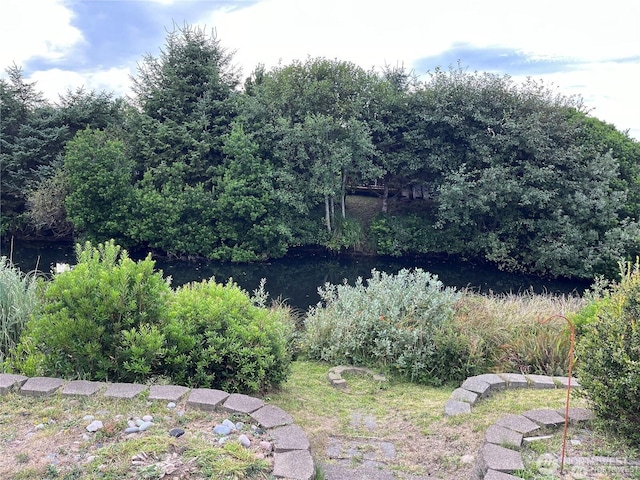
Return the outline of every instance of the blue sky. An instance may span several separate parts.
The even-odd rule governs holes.
[[[1,0],[0,69],[15,63],[23,67],[27,77],[38,82],[38,88],[53,100],[67,89],[83,85],[89,88],[113,91],[119,95],[130,94],[130,77],[145,54],[157,55],[174,23],[187,23],[213,29],[224,46],[235,51],[234,60],[247,76],[259,62],[269,67],[309,56],[321,56],[351,61],[367,69],[386,65],[403,65],[420,75],[439,66],[444,68],[459,63],[467,69],[508,74],[518,82],[530,77],[541,80],[566,95],[580,95],[593,114],[640,139],[640,5],[637,0],[610,0],[606,2],[589,2],[573,0],[450,0],[443,2],[418,0]]]

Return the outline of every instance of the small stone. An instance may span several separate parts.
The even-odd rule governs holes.
[[[231,432],[232,431],[236,429],[236,424],[231,421],[232,420],[226,419],[222,422],[222,425],[224,425],[230,428]]]
[[[40,430],[44,429],[44,425],[45,424],[41,423],[35,426],[35,430]]]
[[[577,439],[571,439],[570,441],[571,445],[576,446],[581,445],[582,443],[582,441]]]
[[[135,425],[137,426],[141,426],[144,422],[145,421],[139,418],[136,418],[135,421]]]
[[[241,431],[244,427],[244,423],[242,422],[237,422],[235,425],[235,429],[239,431]]]
[[[150,415],[146,415],[142,417],[142,420],[145,422],[151,422],[153,421],[153,417]]]
[[[133,420],[129,420],[127,423],[130,428],[136,427],[137,426],[135,422]]]
[[[89,424],[86,428],[87,431],[91,432],[95,432],[103,428],[103,424],[100,420],[95,420]]]
[[[139,427],[140,431],[145,431],[149,429],[153,426],[153,423],[149,421],[150,422],[143,422]]]
[[[86,415],[83,417],[83,421],[91,422],[96,418],[92,415]]]
[[[471,464],[474,462],[475,458],[473,455],[466,454],[468,455],[463,455],[460,460],[462,464]]]
[[[225,425],[216,425],[213,430],[215,434],[224,435],[228,435],[231,433],[231,429],[229,426]]]
[[[134,426],[126,428],[124,432],[127,434],[136,433],[137,433],[140,431],[140,427]]]
[[[246,435],[242,434],[238,437],[238,441],[246,448],[249,448],[251,445],[251,443],[249,439]]]
[[[218,439],[218,443],[221,445],[223,445],[228,441],[230,437],[226,436]]]
[[[185,430],[181,428],[175,428],[169,431],[169,433],[170,436],[177,438],[185,434]]]
[[[94,459],[95,461],[96,456],[94,455],[90,455],[86,457],[85,462],[85,463],[89,463],[93,461]]]
[[[174,402],[171,402],[167,403],[167,408],[170,409],[175,409],[176,407],[176,403]]]
[[[272,451],[273,447],[274,446],[270,443],[272,442],[265,441],[261,441],[260,444],[259,443],[261,449],[267,453],[269,453]]]

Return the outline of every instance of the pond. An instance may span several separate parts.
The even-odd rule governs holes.
[[[326,283],[340,283],[345,280],[352,284],[358,277],[369,278],[372,269],[396,274],[401,268],[421,268],[434,274],[446,285],[461,288],[468,287],[478,291],[499,293],[532,290],[538,293],[572,293],[581,294],[590,282],[562,279],[550,280],[528,275],[502,272],[491,266],[455,260],[409,258],[369,257],[320,253],[294,252],[284,258],[253,264],[238,264],[210,261],[194,262],[156,258],[156,267],[171,278],[171,283],[174,287],[190,282],[214,277],[219,283],[231,278],[249,293],[257,288],[262,278],[266,278],[266,289],[272,298],[281,298],[294,307],[305,310],[319,301],[317,289]],[[12,251],[13,262],[25,272],[36,268],[48,274],[56,263],[75,263],[74,247],[67,243],[61,244],[16,242],[12,250],[6,242],[0,250],[0,255],[9,256]]]

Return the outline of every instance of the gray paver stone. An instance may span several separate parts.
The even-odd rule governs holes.
[[[278,407],[270,405],[266,405],[250,414],[250,416],[258,422],[259,422],[262,427],[268,429],[294,423],[292,417],[286,412]]]
[[[28,379],[20,389],[20,394],[27,396],[36,396],[34,397],[51,395],[59,389],[65,382],[64,380],[56,378],[46,377],[33,377]]]
[[[274,460],[273,475],[277,478],[285,478],[293,480],[311,480],[314,476],[314,464],[309,450],[297,450],[295,451],[276,453],[274,455]]]
[[[19,389],[28,379],[28,377],[22,375],[8,374],[0,374],[0,395],[4,395],[8,393],[14,389]]]
[[[523,434],[527,434],[540,428],[537,424],[533,422],[529,419],[521,415],[509,414],[497,421],[495,424],[510,429]]]
[[[222,403],[225,400],[230,396],[229,393],[220,390],[203,388],[199,388],[191,391],[187,400],[187,406],[189,407],[196,408],[207,411],[215,411]]]
[[[595,417],[594,413],[590,410],[585,408],[579,408],[570,407],[569,410],[569,422],[582,422],[586,421],[593,420]],[[565,416],[565,408],[556,410],[558,414]]]
[[[520,374],[512,373],[503,373],[498,376],[503,378],[507,383],[507,388],[513,389],[518,388],[529,388],[529,383],[524,375]]]
[[[487,382],[476,377],[469,377],[462,383],[461,388],[477,393],[480,397],[484,397],[488,395],[492,386]]]
[[[347,388],[347,384],[346,380],[342,379],[335,380],[331,382],[334,387],[341,390],[346,390]]]
[[[520,448],[524,436],[520,433],[502,426],[493,424],[485,431],[485,440],[489,443],[502,446],[506,446]]]
[[[183,386],[171,385],[155,385],[150,387],[150,390],[148,398],[150,400],[159,400],[173,402],[178,402],[189,390],[189,388]]]
[[[523,480],[521,479],[523,478],[512,475],[494,470],[488,470],[485,476],[484,475],[484,480]]]
[[[477,375],[475,378],[489,383],[492,391],[506,389],[506,381],[498,375],[489,373],[491,374],[485,374]]]
[[[249,414],[264,406],[264,402],[257,398],[242,394],[231,394],[226,400],[222,406],[223,410],[234,413],[242,413]]]
[[[569,384],[569,378],[567,377],[553,377],[553,380],[562,387],[564,388],[568,388]],[[573,377],[571,379],[571,388],[581,388],[581,386],[577,378]]]
[[[101,382],[97,382],[82,380],[76,380],[68,383],[61,391],[62,395],[69,396],[82,396],[86,397],[91,396],[95,394],[107,385]]]
[[[451,399],[446,401],[445,406],[445,413],[444,411],[445,416],[453,416],[463,414],[467,414],[471,412],[471,407],[469,403],[461,401]]]
[[[463,388],[456,388],[452,393],[450,397],[451,399],[465,402],[469,403],[473,405],[478,398],[478,394],[470,391]]]
[[[322,468],[325,480],[396,480],[397,478],[393,473],[379,468],[367,467],[361,467],[353,468],[342,465],[333,465],[323,465]]]
[[[556,412],[555,410],[549,409],[533,409],[521,414],[538,424],[545,427],[556,426],[564,424],[564,417]]]
[[[298,426],[294,424],[275,428],[269,431],[269,434],[272,438],[274,442],[274,449],[276,453],[294,450],[309,450],[310,444],[307,436],[303,430]]]
[[[547,376],[543,375],[535,375],[531,374],[525,376],[530,380],[532,388],[541,389],[553,389],[557,387],[552,377]]]
[[[131,399],[135,397],[148,389],[145,385],[138,384],[122,383],[114,383],[109,385],[103,395],[107,397],[121,398],[126,399]]]
[[[518,452],[493,444],[487,443],[481,449],[480,454],[482,458],[482,462],[488,470],[495,470],[499,472],[508,473],[518,470],[523,470],[524,466],[521,454]]]

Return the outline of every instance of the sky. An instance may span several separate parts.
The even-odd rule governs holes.
[[[54,102],[68,89],[84,86],[88,89],[112,91],[117,95],[131,94],[131,79],[146,53],[157,57],[173,24],[200,26],[215,34],[223,46],[234,52],[234,61],[247,77],[260,62],[268,68],[313,56],[350,61],[366,69],[399,65],[421,76],[438,67],[445,69],[458,64],[470,71],[507,74],[519,83],[530,77],[567,96],[580,95],[591,114],[640,140],[640,0],[610,0],[604,3],[581,0],[295,0],[0,0],[0,77],[12,63],[22,67],[26,78],[37,82],[37,88]]]

